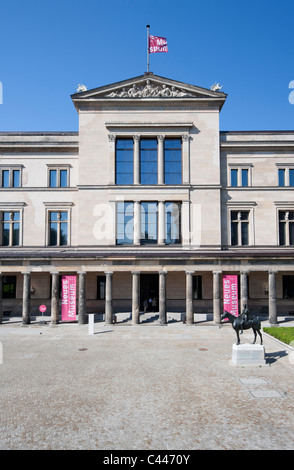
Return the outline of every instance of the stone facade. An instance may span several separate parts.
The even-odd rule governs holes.
[[[227,97],[225,93],[205,89],[146,73],[138,77],[72,95],[73,103],[79,115],[79,132],[51,133],[0,133],[1,197],[0,201],[1,227],[0,266],[3,297],[1,311],[22,314],[24,323],[28,323],[41,303],[46,305],[54,323],[60,321],[59,277],[63,274],[76,274],[78,281],[79,323],[85,323],[87,312],[103,313],[106,323],[113,322],[115,312],[132,312],[133,323],[139,323],[144,299],[153,293],[157,300],[154,308],[163,324],[168,321],[167,312],[185,313],[187,323],[193,323],[196,314],[212,313],[215,323],[219,322],[222,309],[222,273],[238,274],[241,303],[247,303],[252,311],[268,315],[273,325],[277,320],[277,315],[293,313],[294,281],[293,251],[294,237],[293,218],[294,210],[293,188],[294,182],[294,132],[219,132],[219,115]],[[131,142],[132,182],[117,184],[117,143],[126,139]],[[156,183],[141,184],[141,141],[156,141],[156,161],[150,171],[156,172]],[[180,181],[166,184],[165,141],[180,141]],[[156,208],[156,239],[142,242],[142,213],[146,201]],[[119,222],[118,207],[126,201],[132,209],[130,243],[118,243]],[[167,227],[180,231],[175,243],[167,243]],[[181,211],[176,222],[171,222],[173,215],[166,210],[169,202]]]

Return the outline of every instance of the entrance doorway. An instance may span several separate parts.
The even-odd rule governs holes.
[[[144,302],[146,299],[148,303],[147,310],[148,312],[154,311],[158,312],[159,304],[159,274],[140,274],[140,310],[144,312]],[[150,299],[152,299],[151,301],[150,303]]]

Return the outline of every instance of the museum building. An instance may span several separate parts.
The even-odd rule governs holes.
[[[219,323],[223,307],[223,276],[230,274],[237,275],[239,311],[245,302],[253,313],[268,316],[271,324],[276,324],[278,315],[294,314],[294,273],[293,256],[294,234],[294,131],[219,131],[220,112],[228,96],[224,92],[194,86],[150,73],[109,85],[72,94],[71,98],[79,117],[79,132],[0,132],[0,265],[1,321],[5,315],[19,315],[23,324],[28,324],[41,305],[45,305],[53,325],[61,322],[61,280],[63,276],[75,276],[77,281],[76,301],[77,321],[82,324],[87,322],[87,313],[98,313],[107,324],[120,320],[122,312],[129,316],[133,324],[140,323],[146,309],[157,313],[161,325],[173,319],[183,319],[188,325],[210,315],[215,323]]]

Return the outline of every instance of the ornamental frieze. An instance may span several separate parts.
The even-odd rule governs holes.
[[[170,97],[168,98],[182,97],[189,97],[196,96],[174,86],[170,87],[164,84],[162,85],[156,85],[147,80],[144,85],[140,86],[134,84],[130,87],[124,87],[120,90],[114,91],[105,96],[111,98],[115,97],[120,98],[163,98]]]

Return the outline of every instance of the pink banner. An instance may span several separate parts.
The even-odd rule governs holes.
[[[62,313],[61,311],[62,317],[62,321],[72,321],[76,320],[76,276],[62,276]]]
[[[238,317],[238,275],[223,275],[223,310],[228,312]]]
[[[166,38],[150,35],[149,38],[149,52],[151,53],[164,52],[168,52],[167,42]]]

